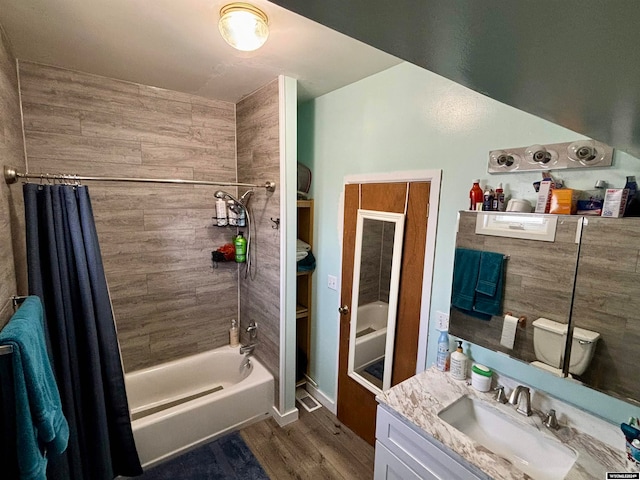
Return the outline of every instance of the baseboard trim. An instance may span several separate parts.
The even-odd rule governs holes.
[[[320,390],[309,382],[306,382],[306,391],[333,414],[337,416],[337,407],[336,403],[327,396]]]
[[[276,422],[281,427],[283,427],[298,420],[299,413],[296,407],[282,415],[274,405],[272,408],[272,416]]]

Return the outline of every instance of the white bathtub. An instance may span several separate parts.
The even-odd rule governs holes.
[[[268,417],[274,402],[274,378],[253,356],[251,369],[240,369],[244,356],[239,354],[239,348],[222,347],[217,349],[126,374],[125,379],[135,441],[142,465],[146,468],[188,449],[254,422]]]
[[[385,352],[388,314],[388,304],[381,301],[375,301],[358,307],[357,312],[357,316],[356,351],[354,361],[354,369],[357,370],[365,367],[377,361],[384,356]]]

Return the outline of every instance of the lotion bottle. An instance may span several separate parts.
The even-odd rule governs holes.
[[[239,333],[237,325],[237,321],[233,318],[231,322],[231,327],[229,331],[229,336],[230,340],[229,343],[230,347],[237,347],[239,344]]]
[[[462,341],[457,341],[458,345],[456,352],[451,353],[451,375],[454,379],[459,380],[466,380],[468,363],[468,358],[463,352]]]

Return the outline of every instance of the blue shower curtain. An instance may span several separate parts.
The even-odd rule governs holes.
[[[70,425],[70,439],[66,453],[50,463],[46,477],[55,480],[112,480],[116,475],[135,476],[142,472],[132,433],[118,343],[88,190],[86,186],[24,184],[29,293],[40,297],[44,305],[48,345],[65,415]]]

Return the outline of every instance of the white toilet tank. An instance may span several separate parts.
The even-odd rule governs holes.
[[[533,322],[534,332],[534,352],[538,360],[556,369],[561,369],[566,337],[568,329],[568,325],[544,318],[539,318]],[[587,368],[593,357],[597,341],[601,337],[599,333],[579,328],[574,328],[569,366],[569,373],[580,376]]]
[[[593,357],[596,347],[597,342],[600,337],[599,333],[575,327],[573,331],[570,359],[569,372],[575,375],[579,375],[583,374],[589,365]]]
[[[539,318],[532,323],[534,330],[534,351],[537,359],[547,365],[557,369],[562,369],[562,356],[564,352],[566,334],[567,332],[567,325],[544,318]]]

